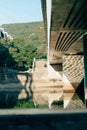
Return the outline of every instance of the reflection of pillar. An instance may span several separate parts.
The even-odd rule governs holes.
[[[84,68],[85,80],[85,86],[87,89],[87,34],[83,36],[84,48]]]
[[[46,0],[46,7],[47,11],[46,9],[47,13],[47,42],[48,46],[47,44],[48,48],[47,52],[48,51],[47,57],[48,59],[48,66],[49,64],[49,58],[50,44],[50,34],[51,20],[51,2],[53,1],[49,0]]]
[[[87,88],[87,35],[86,33],[83,37],[83,41],[84,53],[84,79],[85,83],[84,81],[85,86],[84,84],[86,90]],[[85,92],[85,98],[87,101],[87,96]],[[87,104],[86,105],[87,107]]]

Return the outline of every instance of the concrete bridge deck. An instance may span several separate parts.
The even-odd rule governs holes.
[[[66,106],[67,108],[71,99],[75,99],[71,94],[69,90],[72,88],[77,94],[80,100],[81,98],[85,105],[85,87],[87,87],[87,62],[87,17],[87,0],[45,0],[41,0],[42,4],[42,9],[46,34],[48,53],[48,65],[49,63],[52,67],[57,68],[58,73],[59,72],[61,68],[62,73],[63,83],[63,88],[64,104],[68,104]],[[71,95],[71,97],[69,96],[70,97],[68,101],[66,97],[66,96]],[[66,93],[67,90],[67,95]]]
[[[83,35],[87,32],[87,13],[87,1],[85,0],[66,0],[44,0],[44,1],[42,0],[42,8],[44,19],[45,26],[47,33],[48,44],[49,54],[49,60],[50,64],[58,64],[63,62],[63,60],[62,58],[64,54],[83,54],[83,44],[82,39]]]

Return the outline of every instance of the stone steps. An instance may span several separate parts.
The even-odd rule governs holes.
[[[64,84],[60,81],[55,82],[49,81],[45,82],[33,82],[32,85],[32,89],[33,87],[36,88],[61,88],[63,85]]]
[[[36,68],[39,67],[46,67],[47,63],[47,61],[43,61],[39,60],[41,61],[36,61],[35,64]]]
[[[50,73],[48,72],[48,68],[46,66],[46,62],[45,62],[40,61],[36,63],[35,70],[33,73],[32,80],[33,78],[32,86],[33,98],[35,103],[38,104],[48,104],[48,106],[51,106],[51,103],[55,100],[57,99],[58,101],[60,100],[60,96],[58,95],[62,95],[63,91],[63,84],[60,72],[59,74],[53,71]]]

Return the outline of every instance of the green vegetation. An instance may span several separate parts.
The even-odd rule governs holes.
[[[45,109],[43,108],[48,108],[48,105],[46,104],[39,104],[38,103],[37,108]]]
[[[17,101],[14,107],[13,106],[14,109],[23,108],[40,108],[45,109],[43,108],[48,108],[48,105],[44,104],[39,104],[36,106],[35,107],[34,103],[32,99],[30,100],[21,100]]]
[[[29,101],[23,100],[19,100],[19,102],[18,100],[13,108],[35,108],[34,103],[32,100],[27,100]]]
[[[17,66],[22,66],[26,68],[30,68],[32,65],[33,59],[34,57],[38,59],[46,59],[46,47],[45,34],[44,29],[43,22],[31,22],[33,23],[28,23],[12,24],[6,24],[1,26],[5,29],[4,30],[8,32],[8,34],[12,36],[14,40],[11,42],[6,40],[6,39],[1,41],[0,51],[0,55],[1,61],[3,61],[3,65],[6,64],[8,66],[14,66],[19,67]],[[2,59],[2,55],[3,53],[5,58],[4,58]],[[4,62],[3,60],[4,59]]]

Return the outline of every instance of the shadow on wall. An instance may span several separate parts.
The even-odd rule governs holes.
[[[84,88],[85,90],[84,83],[84,77],[77,88],[76,92],[83,102],[85,105],[85,92]]]
[[[31,88],[32,80],[32,75],[27,72],[23,73],[19,73],[15,72],[13,68],[14,66],[16,64],[14,60],[10,54],[9,53],[8,49],[6,48],[2,45],[0,45],[0,108],[12,108],[16,105],[18,101],[27,101],[31,99],[32,97],[32,92]],[[9,70],[8,68],[12,68],[12,69]]]

